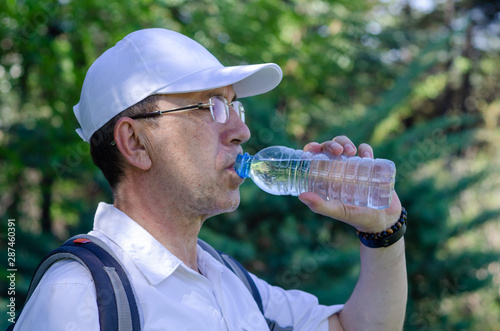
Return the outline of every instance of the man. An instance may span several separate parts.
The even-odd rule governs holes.
[[[198,233],[205,220],[214,215],[235,210],[239,203],[239,186],[243,181],[233,170],[235,159],[250,136],[241,103],[236,99],[267,92],[279,83],[283,74],[276,64],[224,67],[205,48],[185,36],[164,29],[148,29],[133,32],[102,55],[90,68],[85,79],[80,101],[73,110],[81,126],[78,132],[83,139],[90,142],[93,160],[109,181],[114,195],[114,205],[101,203],[97,210],[92,234],[106,243],[118,257],[131,281],[139,309],[142,330],[269,330],[265,317],[282,327],[297,330],[398,330],[403,326],[407,292],[403,238],[384,248],[372,248],[361,245],[361,271],[358,283],[350,299],[342,306],[320,306],[314,296],[298,291],[284,291],[253,276],[263,301],[265,318],[260,312],[254,300],[239,278],[197,245]],[[50,330],[99,330],[95,290],[90,273],[76,261],[59,261],[49,269],[26,306],[16,326],[17,330],[45,329]],[[401,206],[396,193],[389,208],[382,210],[345,206],[337,201],[325,201],[310,191],[299,197],[312,211],[350,224],[363,233],[379,233],[393,226],[400,217]],[[342,136],[323,143],[309,143],[305,151],[355,155],[357,149],[347,137]],[[370,145],[363,144],[359,146],[359,156],[374,157]]]

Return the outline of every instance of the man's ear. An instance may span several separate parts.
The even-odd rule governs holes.
[[[142,170],[147,170],[151,167],[152,163],[147,147],[147,143],[144,136],[144,130],[142,125],[136,121],[128,117],[122,117],[116,122],[114,130],[114,136],[116,145],[119,150],[128,163]]]

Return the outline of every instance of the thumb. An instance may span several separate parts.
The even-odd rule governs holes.
[[[312,212],[326,216],[332,218],[339,220],[344,220],[346,214],[345,205],[339,200],[334,200],[332,199],[327,201],[317,194],[312,192],[306,192],[299,195],[299,200],[306,204]]]

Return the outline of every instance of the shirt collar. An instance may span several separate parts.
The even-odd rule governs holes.
[[[128,256],[137,268],[154,287],[168,277],[180,266],[187,268],[184,263],[170,252],[143,228],[124,213],[112,205],[101,202],[98,206],[95,217],[94,224],[94,230],[102,233],[121,248],[126,256]]]

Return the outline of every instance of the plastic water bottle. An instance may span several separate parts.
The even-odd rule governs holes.
[[[362,158],[357,156],[349,157],[344,155],[338,156],[327,154],[315,154],[280,146],[264,148],[254,156],[248,154],[238,155],[235,165],[235,170],[240,177],[245,178],[250,177],[262,190],[275,195],[290,195],[297,196],[304,192],[313,192],[326,199],[338,199],[346,204],[381,209],[387,208],[390,204],[394,188],[396,168],[392,161],[383,159]]]

